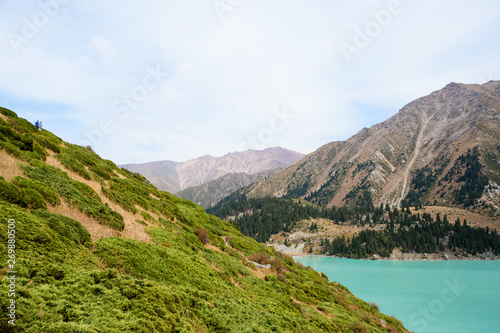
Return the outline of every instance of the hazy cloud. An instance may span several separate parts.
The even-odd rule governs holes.
[[[307,153],[330,141],[346,139],[362,128],[384,120],[412,100],[442,87],[451,81],[475,83],[498,78],[500,3],[494,0],[466,1],[354,1],[224,1],[230,8],[221,14],[211,1],[150,1],[143,3],[128,0],[92,1],[64,1],[49,15],[38,0],[0,4],[0,104],[14,110],[27,119],[43,118],[45,127],[73,143],[91,143],[99,154],[118,163],[168,159],[180,161],[207,154],[220,155],[239,149],[249,138],[268,135],[265,146],[281,146]],[[274,131],[270,140],[268,131],[276,110],[287,108],[294,116],[282,131]],[[22,37],[31,23],[37,29],[16,52],[8,37],[12,32]],[[347,57],[342,45],[349,45],[357,50]],[[32,20],[35,15],[42,17],[44,12],[48,18],[46,22]]]

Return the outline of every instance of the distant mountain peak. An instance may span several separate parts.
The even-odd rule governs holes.
[[[228,153],[220,157],[215,157],[208,155],[182,162],[161,161],[138,164],[127,164],[121,166],[133,171],[142,174],[156,186],[161,189],[174,193],[191,187],[200,185],[224,176],[231,173],[244,173],[250,175],[257,174],[269,170],[274,170],[276,171],[300,160],[304,155],[300,153],[280,147],[273,147],[262,150],[254,150],[250,149],[245,151]]]

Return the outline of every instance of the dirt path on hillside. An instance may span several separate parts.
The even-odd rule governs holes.
[[[14,157],[10,155],[4,150],[0,150],[0,176],[4,178],[9,183],[14,177],[24,175],[18,165],[18,160]]]
[[[425,131],[430,121],[434,116],[437,112],[437,111],[429,117],[427,117],[424,112],[421,116],[421,127],[417,137],[414,152],[412,157],[405,168],[402,179],[398,181],[384,197],[382,201],[385,202],[390,201],[390,206],[400,208],[401,204],[406,194],[408,185],[408,179],[411,171],[415,162],[421,151]],[[401,189],[400,195],[397,196],[390,200],[391,194],[396,193],[397,195],[398,189]]]
[[[46,163],[65,171],[72,179],[88,185],[100,196],[103,203],[108,204],[110,208],[123,216],[125,225],[124,230],[120,232],[102,225],[96,226],[92,224],[99,222],[93,220],[82,222],[82,223],[91,234],[92,239],[98,239],[102,237],[119,236],[135,240],[152,243],[150,235],[145,231],[145,226],[137,222],[136,219],[143,220],[139,214],[134,214],[123,209],[122,207],[108,199],[102,192],[101,188],[101,184],[95,181],[85,179],[81,176],[65,168],[53,154],[47,157]],[[60,211],[67,213],[63,214],[59,213],[60,214],[73,218],[73,216],[78,216],[79,211],[75,208],[69,207]],[[68,213],[71,209],[76,210],[75,212]],[[72,216],[68,216],[67,214],[74,215]],[[110,229],[107,231],[104,229]]]

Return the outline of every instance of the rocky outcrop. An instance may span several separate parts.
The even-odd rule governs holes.
[[[275,249],[284,254],[298,254],[303,252],[305,245],[304,243],[300,243],[298,244],[292,244],[289,246],[287,246],[283,244],[268,244],[270,245],[274,247],[275,247]]]
[[[184,190],[177,192],[176,195],[194,202],[202,207],[206,209],[214,206],[221,200],[227,196],[241,188],[258,181],[266,178],[280,170],[281,169],[273,169],[260,172],[256,174],[236,173],[229,173],[219,178],[205,183],[198,186],[188,188]]]

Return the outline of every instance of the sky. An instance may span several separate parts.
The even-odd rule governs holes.
[[[104,1],[90,0],[0,0],[0,105],[31,121],[42,120],[44,128],[71,143],[91,146],[102,157],[120,164],[164,160],[183,161],[206,155],[220,156],[230,152],[279,146],[309,154],[328,142],[348,139],[361,129],[383,121],[396,113],[406,104],[454,82],[480,84],[500,77],[500,2],[496,0],[383,1],[315,0],[108,0]]]

